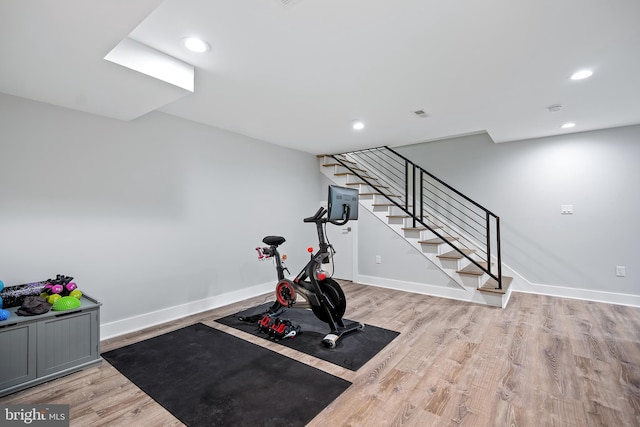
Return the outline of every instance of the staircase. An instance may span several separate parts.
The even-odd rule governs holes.
[[[512,278],[502,274],[499,218],[494,214],[388,147],[383,147],[340,154],[319,156],[322,173],[332,182],[341,186],[358,188],[360,196],[360,206],[365,208],[403,238],[421,254],[461,287],[454,298],[505,308],[511,293],[510,286]]]

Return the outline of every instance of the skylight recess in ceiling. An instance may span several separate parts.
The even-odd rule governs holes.
[[[194,67],[171,56],[145,45],[130,38],[125,38],[110,52],[104,58],[104,59],[179,87],[193,93],[194,89]]]

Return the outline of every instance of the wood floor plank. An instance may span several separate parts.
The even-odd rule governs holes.
[[[273,294],[267,294],[101,342],[101,351],[108,351],[200,322],[350,381],[354,384],[310,422],[309,426],[525,426],[640,426],[640,308],[630,307],[514,292],[507,308],[503,309],[341,281],[347,300],[346,318],[401,332],[399,336],[363,367],[354,372],[218,323],[215,319],[273,300]],[[71,426],[182,426],[180,422],[107,363],[1,398],[2,404],[70,404]],[[349,345],[346,336],[338,345]]]

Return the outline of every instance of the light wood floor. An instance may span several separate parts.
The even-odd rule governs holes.
[[[640,309],[613,305],[518,293],[514,293],[506,310],[467,303],[348,283],[343,284],[348,304],[346,317],[401,332],[400,336],[359,371],[353,372],[216,323],[215,319],[272,299],[272,295],[255,298],[137,333],[101,342],[103,352],[200,321],[353,382],[352,386],[314,419],[308,426],[614,426],[640,426]],[[182,424],[104,361],[98,366],[0,399],[2,404],[71,404],[71,426],[173,426]],[[347,337],[340,345],[349,345]]]

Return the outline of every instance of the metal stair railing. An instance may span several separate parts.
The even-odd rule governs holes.
[[[405,157],[387,146],[338,154],[328,156],[335,160],[364,183],[385,198],[389,203],[398,207],[410,218],[413,228],[420,226],[427,229],[467,260],[496,281],[498,289],[502,289],[502,269],[500,239],[500,218],[490,211]],[[493,268],[493,260],[498,268]]]

